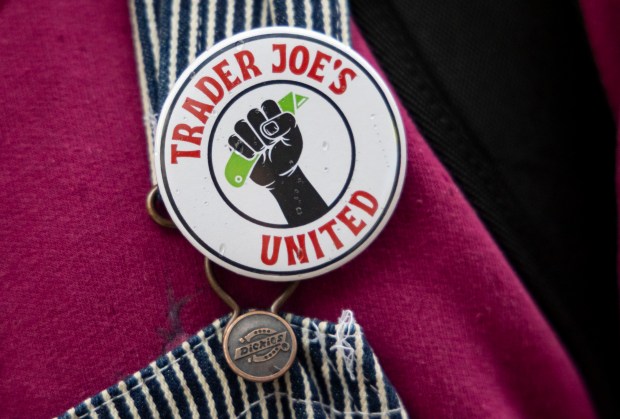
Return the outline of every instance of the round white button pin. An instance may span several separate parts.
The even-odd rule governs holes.
[[[339,42],[311,31],[281,27],[248,31],[230,38],[201,55],[179,78],[164,105],[158,124],[155,153],[159,189],[170,216],[187,239],[211,260],[241,274],[261,279],[286,281],[314,277],[342,265],[360,253],[381,231],[394,209],[402,188],[406,158],[406,148],[402,122],[394,100],[377,74],[358,54]]]

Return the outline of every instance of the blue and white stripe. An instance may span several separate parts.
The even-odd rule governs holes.
[[[134,44],[143,109],[152,182],[154,183],[153,148],[156,122],[163,103],[177,78],[198,55],[218,42],[234,34],[256,28],[268,26],[293,26],[310,29],[330,35],[346,44],[350,44],[348,0],[130,0],[130,11]]]
[[[332,348],[337,339],[337,325],[286,314],[299,342],[296,360],[289,372],[274,382],[259,384],[242,380],[227,367],[222,348],[222,335],[228,319],[218,320],[145,368],[64,413],[60,418],[214,418],[407,418],[406,413],[393,387],[388,380],[366,340],[360,327],[356,324],[351,325],[346,340],[355,353],[352,375],[342,369],[345,354],[338,348]]]

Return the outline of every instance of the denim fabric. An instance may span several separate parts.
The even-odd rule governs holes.
[[[223,332],[229,317],[218,320],[145,368],[104,391],[81,403],[59,417],[64,419],[94,417],[117,418],[177,418],[224,418],[241,417],[264,418],[291,418],[378,417],[400,418],[408,417],[396,392],[383,372],[360,327],[354,323],[335,324],[292,315],[284,315],[292,327],[299,343],[295,362],[288,372],[274,382],[259,384],[243,380],[226,365],[222,346]]]
[[[236,417],[279,418],[302,417],[322,418],[333,417],[407,417],[398,397],[357,325],[347,323],[339,325],[288,315],[287,320],[291,323],[299,343],[296,361],[286,375],[271,383],[259,384],[243,380],[227,366],[222,349],[222,336],[228,317],[217,321],[144,369],[78,405],[61,416],[65,418],[102,417],[122,418],[131,417]],[[147,135],[151,158],[156,121],[167,95],[176,79],[196,56],[219,41],[236,33],[259,27],[277,25],[301,27],[328,34],[345,43],[350,43],[348,6],[345,0],[130,0],[134,41]]]
[[[237,33],[256,28],[270,26],[294,26],[309,29],[329,35],[345,43],[350,44],[349,21],[349,8],[346,0],[140,0],[130,0],[130,7],[136,56],[151,167],[151,180],[155,182],[152,159],[152,150],[157,119],[168,93],[179,75],[201,53],[223,39]]]

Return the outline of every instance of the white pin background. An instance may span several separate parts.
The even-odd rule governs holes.
[[[274,75],[266,70],[262,76],[247,82],[229,94],[215,109],[216,114],[240,92],[256,84],[267,81],[289,79],[309,84],[323,92],[333,100],[343,112],[351,127],[355,141],[355,169],[348,189],[342,198],[325,216],[305,226],[285,229],[259,226],[241,217],[222,200],[210,179],[207,161],[208,137],[217,115],[212,116],[206,124],[201,159],[186,159],[182,164],[170,165],[170,147],[163,147],[168,188],[162,191],[163,198],[181,232],[202,252],[216,262],[242,274],[262,279],[285,280],[309,278],[333,269],[355,256],[374,239],[390,216],[402,188],[406,157],[405,138],[398,110],[386,87],[381,81],[377,81],[379,87],[364,73],[377,74],[357,54],[330,38],[308,31],[289,28],[269,28],[253,31],[233,37],[207,53],[219,55],[213,63],[225,58],[231,63],[235,62],[233,54],[241,48],[251,48],[261,69],[270,69],[274,55],[271,47],[274,39],[291,47],[301,44],[307,45],[312,57],[317,48],[328,52],[356,70],[358,75],[344,95],[335,95],[327,89],[327,83],[320,83],[288,72]],[[341,211],[353,192],[362,189],[374,195],[379,202],[379,210],[373,219],[353,208],[351,214],[370,223],[357,238],[340,223],[335,229],[344,245],[343,249],[337,250],[326,241],[322,241],[325,258],[300,265],[288,266],[285,257],[281,257],[276,265],[266,267],[260,260],[262,235],[298,235],[319,227],[335,217]],[[318,102],[314,96],[298,110],[305,145],[299,165],[310,180],[319,183],[323,169],[327,167],[334,184],[328,194],[336,194],[344,168],[335,168],[345,156],[337,151],[338,144],[345,144],[341,139],[328,141],[331,152],[325,153],[325,158],[311,167],[306,161],[307,157],[304,153],[322,154],[322,143],[307,148],[307,141],[314,142],[304,130],[307,121],[318,125],[323,117],[310,112]],[[188,112],[179,109],[186,97],[201,98],[202,94],[192,86],[201,76],[212,75],[209,64],[196,72],[197,63],[183,74],[165,105],[162,115],[169,114],[168,124],[158,126],[157,147],[158,153],[170,138],[175,123],[188,122]],[[223,144],[232,132],[217,136],[214,150],[226,156],[215,171],[221,174],[220,185],[224,184],[223,170],[230,153]],[[261,91],[261,95],[271,99],[279,98],[290,91],[300,91],[298,86],[273,85],[274,94]],[[261,216],[275,220],[274,212],[281,213],[274,199],[266,192],[272,203],[261,202],[267,208]],[[183,79],[191,75],[193,82],[182,92],[178,92]],[[334,80],[336,73],[327,66],[324,71],[327,80]],[[161,162],[158,155],[158,184],[164,183]],[[245,110],[229,119],[232,124],[247,114]],[[246,37],[260,34],[275,37],[251,40]],[[279,38],[278,34],[298,35],[303,38]],[[345,55],[338,55],[341,49],[356,58],[350,61]],[[256,195],[256,201],[262,201],[265,191]],[[238,45],[226,51],[218,52],[229,45]],[[249,178],[242,190],[253,183]],[[318,44],[312,39],[318,39],[328,45]]]

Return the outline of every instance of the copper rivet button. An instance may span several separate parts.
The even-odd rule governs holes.
[[[286,320],[270,312],[264,311],[251,311],[235,319],[226,329],[223,342],[225,358],[228,364],[235,373],[249,381],[260,382],[272,381],[286,373],[292,365],[295,359],[297,348],[297,342],[292,329]]]

